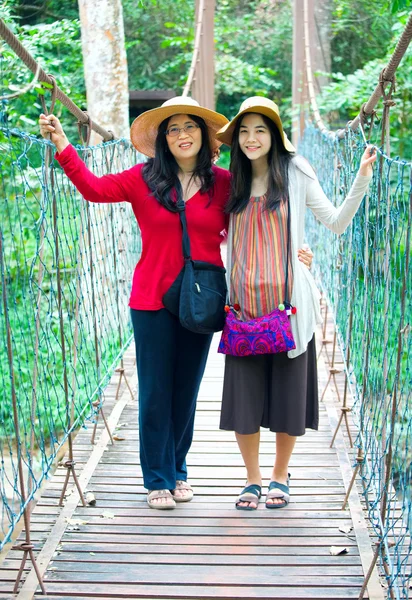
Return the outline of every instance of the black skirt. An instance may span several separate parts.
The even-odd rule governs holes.
[[[292,436],[303,436],[306,428],[317,430],[319,418],[316,347],[314,336],[308,345],[306,352],[293,359],[288,358],[287,353],[242,357],[226,356],[220,429],[235,431],[241,434],[252,434],[258,432],[260,427],[269,428],[272,432],[286,433]]]

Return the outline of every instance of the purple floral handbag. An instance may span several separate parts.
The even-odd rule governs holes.
[[[269,314],[253,319],[246,321],[241,321],[236,315],[236,313],[232,307],[227,314],[225,324],[218,349],[219,353],[237,356],[244,356],[266,354],[273,354],[283,352],[287,352],[296,348],[292,332],[288,313],[293,312],[285,308],[281,310],[277,308]]]
[[[280,305],[269,314],[246,321],[242,321],[237,315],[239,305],[231,306],[229,301],[225,309],[227,314],[218,349],[218,353],[241,357],[253,355],[272,354],[283,352],[287,352],[296,348],[289,318],[291,314],[296,314],[296,309],[285,299],[284,303]],[[285,286],[285,297],[287,296],[288,288],[289,255],[290,249],[290,207],[288,203],[287,229],[288,233]],[[228,290],[230,290],[231,254],[233,239],[233,224],[230,223],[228,246],[228,262],[227,266],[228,282]]]

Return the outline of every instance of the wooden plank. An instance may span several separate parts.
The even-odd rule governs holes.
[[[138,582],[144,581],[149,571],[154,568],[153,578],[156,578],[162,566],[161,556],[158,555],[159,562],[132,563],[117,562],[73,562],[66,560],[52,561],[51,569],[48,573],[53,580],[63,576],[63,573],[74,573],[68,577],[75,581],[79,573],[89,573],[101,581],[100,575],[110,575],[115,572],[120,581],[129,581],[131,577],[136,577]],[[265,577],[265,569],[270,568],[271,577],[284,578],[285,582],[299,576],[335,577],[362,577],[363,572],[361,566],[312,564],[308,566],[300,564],[296,565],[276,564],[264,561],[257,563],[262,569],[262,576]],[[202,562],[197,562],[174,560],[169,563],[176,565],[174,572],[177,578],[180,571],[186,567],[188,572],[193,571],[192,577],[197,578],[200,570],[204,569],[204,577],[208,579],[212,571],[211,567],[220,571],[222,576],[229,581],[232,571],[237,578],[237,584],[243,583],[238,577],[238,573],[249,573],[249,578],[253,584],[256,571],[255,566],[248,564],[245,559],[241,564],[231,561],[224,564],[217,561],[208,561],[212,557],[208,556]]]
[[[301,567],[299,566],[313,567],[335,572],[341,574],[350,573],[347,569],[351,567],[357,570],[352,573],[359,575],[363,573],[359,556],[350,553],[337,557],[326,555],[281,555],[245,553],[241,554],[196,554],[180,553],[177,547],[173,553],[150,552],[146,554],[138,552],[134,553],[117,553],[100,551],[92,552],[88,550],[75,552],[66,551],[63,549],[56,553],[49,565],[57,566],[59,570],[102,570],[107,569],[106,563],[122,565],[135,564],[225,565],[265,566],[272,565]],[[7,568],[18,570],[20,563],[17,559],[7,561]]]
[[[311,600],[315,599],[336,600],[343,599],[347,600],[358,597],[358,590],[354,588],[336,587],[332,585],[314,588],[300,587],[268,586],[264,587],[224,586],[209,585],[205,586],[159,585],[148,585],[144,586],[115,584],[81,584],[57,582],[47,582],[47,588],[50,593],[65,595],[76,596],[82,599],[87,598],[106,598],[111,595],[115,598],[152,598],[158,600],[162,598],[188,600],[223,600],[229,598],[237,600],[252,600],[256,598],[261,600],[288,599]]]
[[[184,534],[178,535],[148,534],[146,535],[133,535],[134,542],[147,544],[149,542],[156,544],[165,544],[163,543],[183,545],[201,544],[211,546],[224,544],[235,545],[245,545],[250,546],[263,544],[269,547],[276,546],[305,546],[310,547],[325,546],[329,547],[333,545],[343,546],[356,546],[356,541],[345,539],[344,544],[342,536],[314,538],[310,536],[306,537],[284,536],[275,537],[271,536],[244,535],[236,537],[221,535],[210,536],[204,535],[193,535],[189,538]],[[130,535],[126,534],[123,537],[118,534],[93,534],[74,532],[66,532],[63,540],[79,543],[88,543],[97,541],[101,543],[129,543]],[[44,540],[48,537],[33,533],[33,540]]]
[[[190,540],[188,544],[152,543],[152,538],[143,542],[123,544],[95,542],[86,543],[71,541],[64,539],[59,546],[59,552],[67,551],[103,553],[115,553],[119,555],[131,553],[150,554],[198,554],[203,555],[218,554],[222,555],[289,556],[330,556],[329,546],[303,546],[281,545],[277,546],[271,545],[254,545],[252,537],[249,544],[242,544],[233,543],[214,545],[214,548],[200,542],[195,544]],[[343,561],[349,556],[358,556],[358,546],[352,546],[348,555],[338,557]],[[54,556],[58,556],[58,551]]]
[[[240,567],[229,566],[219,567],[215,565],[211,566],[193,565],[175,565],[171,568],[165,569],[163,565],[133,565],[133,568],[120,572],[118,568],[99,573],[92,572],[82,572],[68,573],[60,570],[47,572],[44,581],[63,582],[70,581],[78,583],[95,584],[103,584],[126,583],[130,585],[152,585],[160,582],[164,585],[183,585],[188,586],[195,585],[200,586],[209,584],[230,586],[239,585],[248,585],[256,588],[281,585],[291,587],[297,587],[296,574],[287,575],[287,567],[259,567],[259,578],[254,567],[238,566]],[[298,585],[306,587],[324,587],[331,583],[331,578],[326,575],[310,575],[311,567],[306,571],[303,566],[300,574]],[[363,580],[362,576],[350,576],[333,576],[333,587],[342,587],[346,589],[362,585]]]
[[[341,574],[350,573],[347,569],[352,566],[357,568],[352,574],[362,574],[361,564],[359,556],[355,556],[351,553],[337,557],[327,555],[323,556],[283,555],[254,554],[250,553],[238,554],[181,554],[177,547],[173,553],[153,553],[143,554],[138,551],[134,554],[127,553],[117,554],[110,552],[105,553],[75,552],[62,551],[53,558],[53,564],[63,570],[74,570],[82,568],[92,570],[97,566],[100,570],[108,568],[104,563],[131,564],[167,564],[240,565],[250,566],[255,565],[260,566],[270,565],[299,567],[303,566],[318,567],[322,569],[326,567]],[[18,561],[13,561],[15,565]],[[73,568],[69,568],[72,563]]]
[[[325,517],[321,519],[305,518],[298,518],[296,514],[288,518],[284,516],[276,520],[266,516],[268,511],[254,511],[259,514],[246,523],[241,517],[226,517],[217,518],[212,514],[208,519],[203,516],[191,518],[182,512],[181,517],[145,516],[118,516],[103,519],[100,515],[92,516],[83,513],[83,518],[87,527],[81,525],[80,530],[84,532],[93,531],[92,526],[100,531],[112,531],[113,528],[123,534],[124,527],[128,527],[128,533],[134,533],[138,531],[132,527],[142,527],[145,531],[149,527],[160,527],[165,526],[181,531],[181,527],[190,528],[198,528],[210,532],[210,528],[218,528],[227,531],[231,528],[241,527],[249,533],[249,528],[275,529],[274,533],[279,529],[290,528],[309,529],[309,533],[312,534],[311,530],[315,528],[320,533],[328,533],[324,530],[331,530],[336,533],[337,529],[337,524],[334,518],[329,519]],[[351,526],[351,519],[339,519],[339,526]],[[36,519],[36,527],[40,527],[50,522],[45,516],[40,523]],[[111,529],[102,529],[103,525]]]
[[[120,527],[116,525],[97,524],[96,526],[80,525],[78,532],[72,532],[68,526],[67,535],[85,536],[85,540],[97,535],[101,539],[110,539],[117,536],[120,542],[131,535],[136,536],[154,536],[176,537],[180,536],[189,537],[200,537],[200,536],[221,538],[234,537],[259,537],[263,539],[274,536],[293,537],[295,541],[310,537],[322,536],[326,543],[329,538],[339,539],[341,544],[346,543],[348,537],[340,533],[337,527],[325,527],[321,529],[313,527],[304,528],[295,523],[289,527],[271,526],[254,527],[243,524],[236,527],[230,527],[223,525],[219,527],[208,526],[198,527],[188,527],[184,522],[179,525],[172,525],[168,527],[155,523],[151,525],[138,527],[132,526]],[[34,534],[41,527],[41,532],[49,532],[52,527],[47,527],[43,524],[34,524],[32,530]]]

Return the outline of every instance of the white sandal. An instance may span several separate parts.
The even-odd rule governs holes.
[[[164,510],[172,509],[176,507],[176,503],[171,493],[168,489],[163,489],[161,490],[148,490],[147,497],[147,502],[150,508]],[[166,503],[156,502],[155,501],[166,497],[167,501]]]
[[[184,502],[188,502],[193,499],[194,493],[192,488],[186,481],[180,480],[176,480],[176,488],[172,492],[173,497],[176,503]],[[177,490],[183,491],[185,495],[176,496],[174,492]]]

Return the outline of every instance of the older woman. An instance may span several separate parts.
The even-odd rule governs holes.
[[[165,309],[162,298],[179,273],[183,265],[181,224],[176,209],[176,200],[180,195],[186,203],[186,214],[193,258],[222,266],[220,246],[226,223],[224,207],[229,195],[230,177],[228,172],[212,164],[212,157],[219,144],[214,133],[228,121],[224,116],[200,106],[194,99],[176,96],[158,108],[143,113],[132,124],[131,139],[136,148],[150,158],[147,162],[120,173],[97,177],[87,168],[69,142],[58,119],[53,115],[40,115],[40,132],[45,137],[50,136],[57,149],[56,158],[68,176],[86,200],[93,202],[130,202],[140,228],[142,239],[142,255],[135,268],[129,304],[134,328],[139,386],[139,422],[140,458],[149,507],[160,509],[172,509],[179,502],[192,500],[193,492],[187,481],[186,456],[191,444],[197,394],[204,371],[212,335],[196,334],[182,327],[178,319]]]

